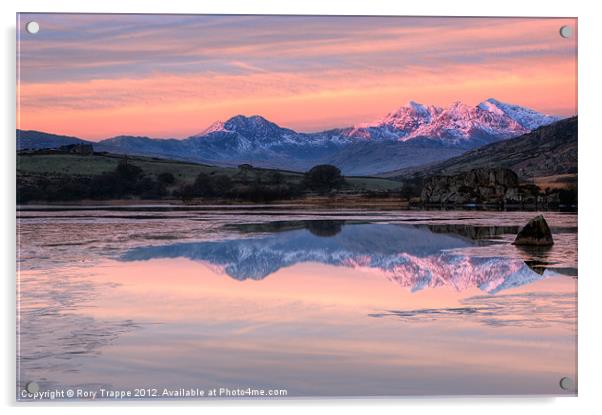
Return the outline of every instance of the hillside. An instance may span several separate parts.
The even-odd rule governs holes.
[[[74,144],[89,143],[85,140],[75,137],[52,134],[37,131],[21,130],[17,129],[17,138],[16,145],[17,151],[28,149],[34,149],[57,148],[61,146]]]
[[[392,171],[378,176],[396,179],[406,179],[414,177],[427,177],[437,175],[450,175],[478,168],[507,168],[513,170],[523,180],[536,178],[572,174],[577,174],[577,156],[578,142],[577,138],[578,122],[577,116],[567,119],[561,120],[515,138],[493,143],[467,152],[459,156],[437,163]]]
[[[90,156],[86,156],[74,154],[17,154],[17,175],[56,175],[79,176],[91,176],[113,171],[123,159],[123,155],[97,153]],[[164,172],[168,172],[185,181],[192,181],[199,173],[233,175],[239,170],[235,168],[224,168],[195,163],[191,163],[147,157],[128,156],[128,162],[139,167],[148,174],[157,175]]]

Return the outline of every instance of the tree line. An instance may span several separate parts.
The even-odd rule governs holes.
[[[301,180],[294,179],[278,171],[267,171],[256,169],[249,165],[241,165],[237,174],[233,175],[200,173],[192,183],[179,182],[172,173],[164,172],[157,175],[147,174],[139,167],[123,159],[114,170],[93,176],[70,176],[66,175],[33,177],[19,176],[17,183],[17,203],[25,203],[36,200],[45,201],[69,201],[87,199],[98,200],[121,199],[127,198],[158,199],[169,197],[178,198],[186,202],[197,198],[216,199],[227,199],[260,202],[291,199],[310,192],[325,194],[337,191],[346,185],[345,180],[337,166],[321,165],[314,167],[304,174]]]

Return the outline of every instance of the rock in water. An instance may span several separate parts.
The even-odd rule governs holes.
[[[515,245],[547,246],[553,245],[554,243],[551,231],[542,214],[531,219],[518,233],[513,243]]]

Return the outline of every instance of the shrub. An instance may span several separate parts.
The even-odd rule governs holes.
[[[133,165],[128,163],[127,158],[119,163],[117,167],[115,172],[117,176],[125,180],[136,180],[142,175],[143,171],[140,167]]]
[[[168,185],[175,183],[175,178],[173,174],[168,172],[164,172],[160,174],[159,174],[157,178],[159,182]]]
[[[208,175],[204,173],[200,173],[196,178],[192,186],[191,190],[193,197],[201,197],[212,196],[214,192],[213,187],[213,183],[212,185],[213,178]]]
[[[212,184],[211,182],[212,187],[213,195],[220,197],[224,196],[229,194],[232,188],[232,180],[228,176],[224,175],[217,175],[212,178]]]
[[[322,192],[329,192],[335,189],[338,189],[345,184],[345,180],[340,171],[336,166],[330,165],[317,165],[304,174],[303,184],[311,190]]]

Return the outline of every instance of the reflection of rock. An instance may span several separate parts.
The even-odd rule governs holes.
[[[545,271],[548,264],[545,262],[534,260],[527,260],[525,262],[530,269],[537,273],[541,275],[543,275]]]
[[[552,246],[554,243],[551,231],[546,221],[542,215],[536,216],[538,217],[533,218],[519,231],[513,244],[518,245],[545,246]]]
[[[487,257],[466,255],[455,251],[475,246],[475,241],[452,234],[435,233],[424,226],[381,224],[363,224],[343,225],[339,223],[330,224],[323,222],[317,230],[323,235],[337,233],[329,237],[321,237],[305,228],[239,239],[134,248],[126,252],[120,259],[128,261],[183,257],[209,263],[217,269],[238,280],[253,279],[260,280],[286,267],[311,262],[341,267],[353,268],[380,275],[414,291],[442,286],[448,286],[459,291],[474,287],[492,293],[543,278],[519,259],[496,256]]]
[[[517,250],[516,251],[520,256],[528,265],[530,263],[539,264],[535,266],[545,266],[545,268],[549,267],[555,264],[551,262],[550,255],[552,246],[524,245],[516,245]],[[555,265],[553,269],[558,269]]]

